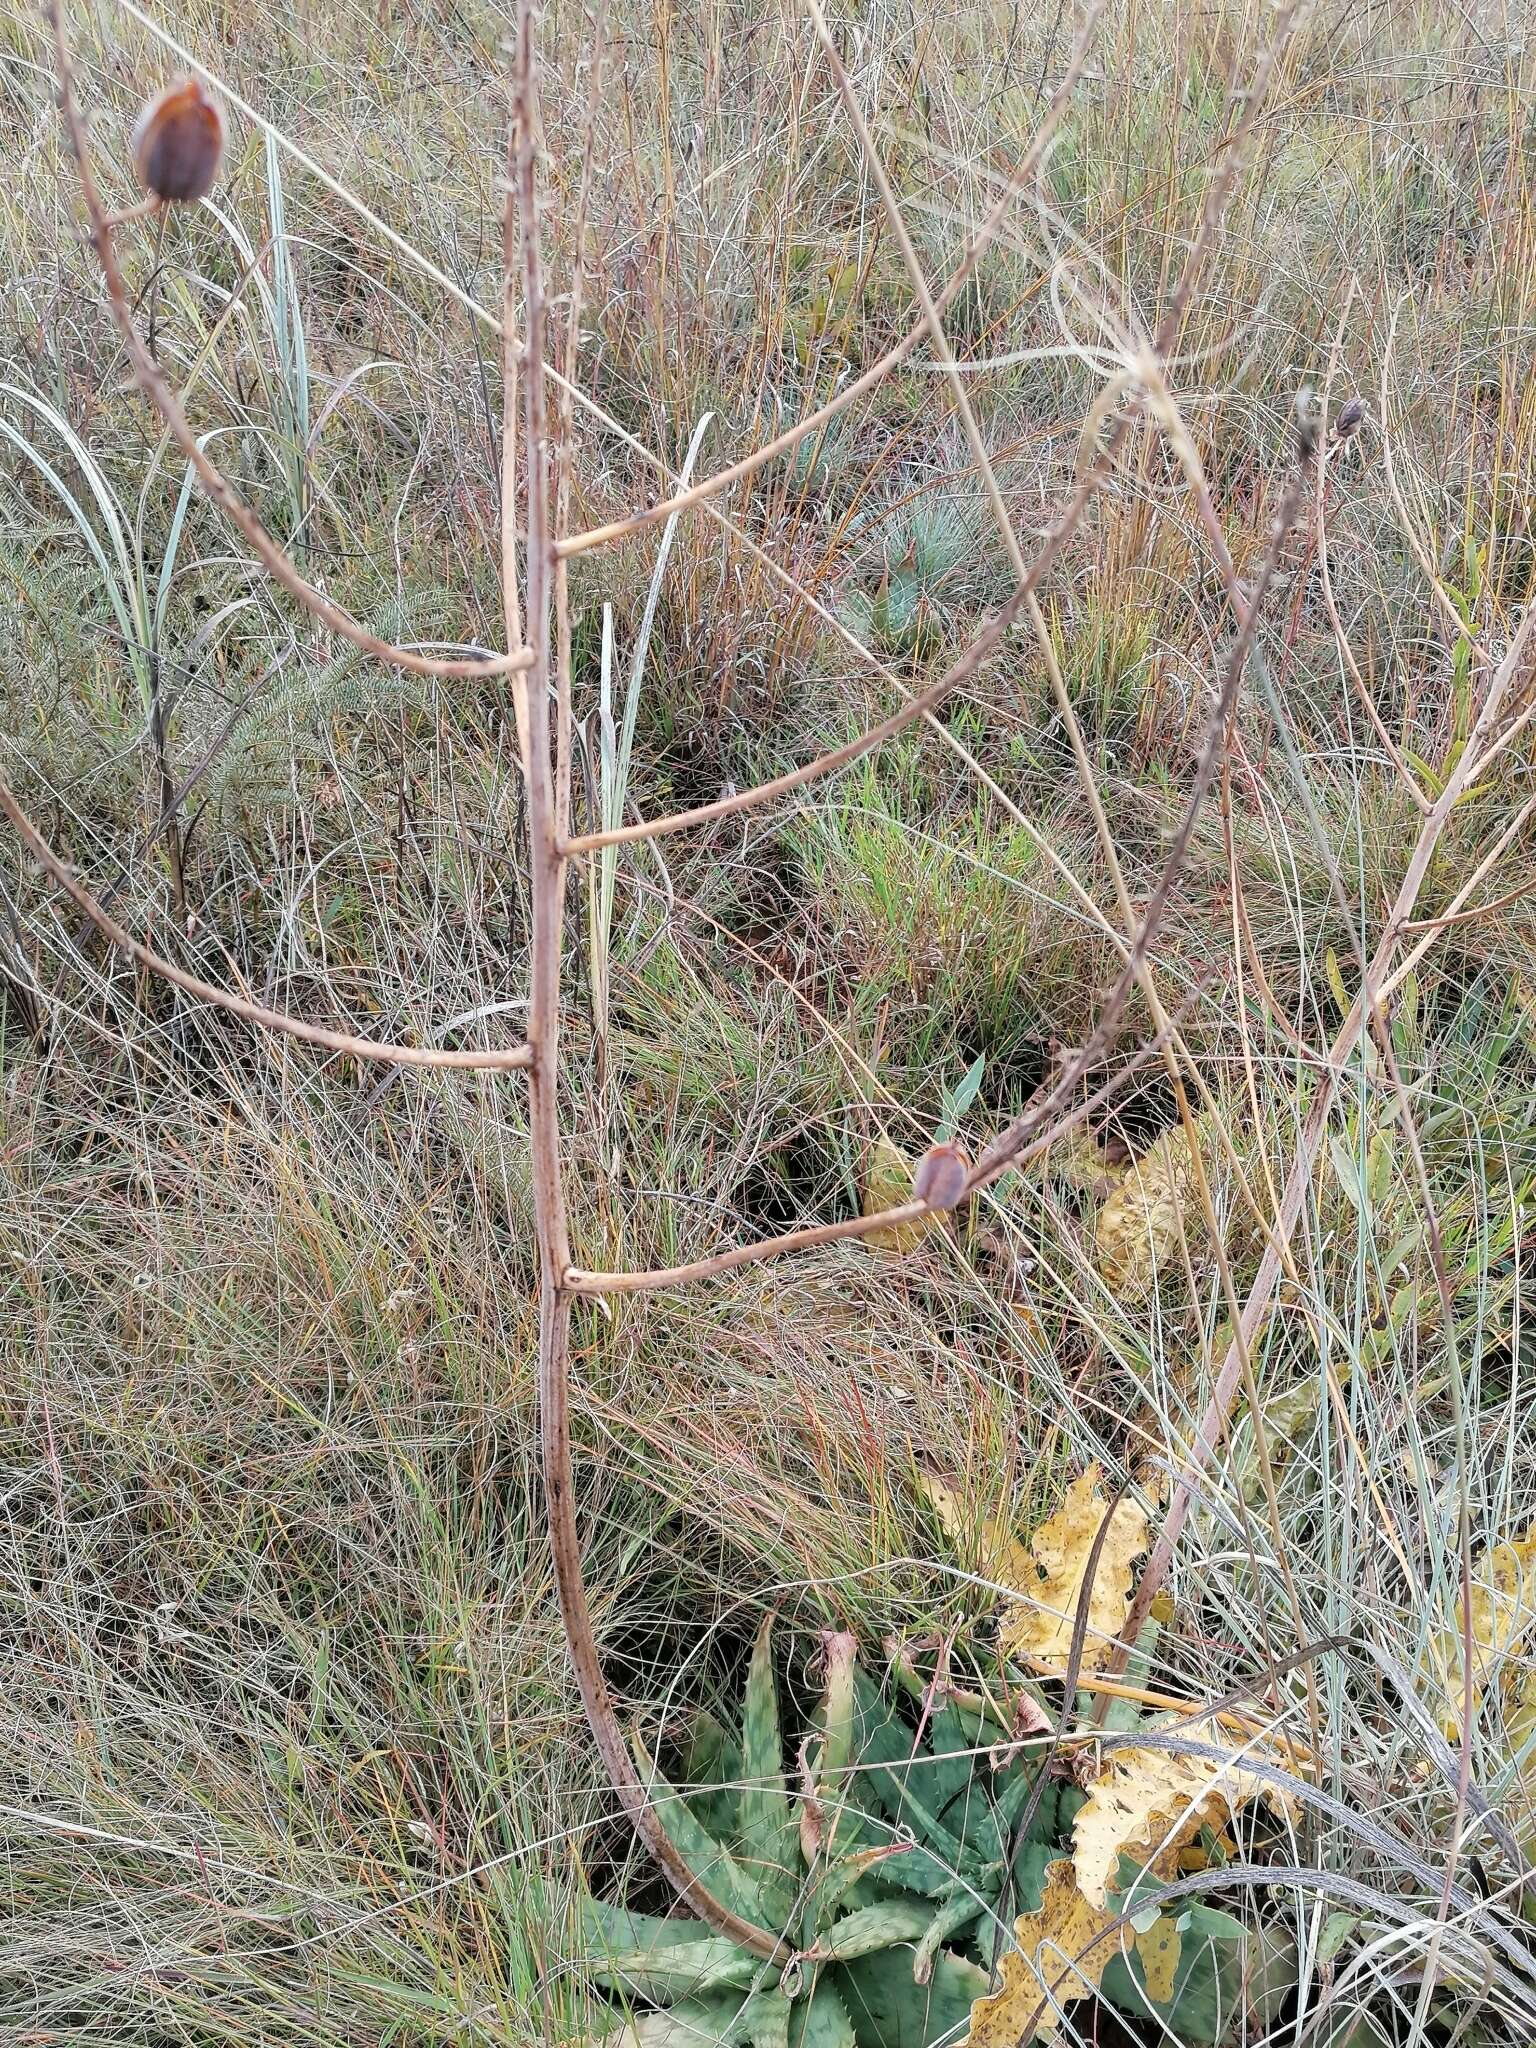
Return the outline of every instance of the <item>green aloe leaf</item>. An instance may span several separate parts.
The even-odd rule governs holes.
[[[584,1949],[598,1953],[672,1947],[687,1942],[711,1939],[711,1931],[703,1921],[690,1918],[673,1918],[634,1912],[614,1904],[584,1896],[579,1902],[580,1930]]]
[[[704,1828],[684,1798],[668,1784],[638,1734],[631,1739],[661,1825],[696,1877],[718,1901],[735,1913],[768,1931],[778,1931],[767,1918],[759,1889],[752,1875]]]
[[[797,2048],[857,2048],[856,2035],[845,2005],[838,1991],[834,1973],[822,1975],[802,2010]]]
[[[746,1685],[742,1738],[742,1787],[738,1804],[738,1855],[757,1883],[765,1911],[776,1925],[783,1925],[792,1910],[801,1860],[797,1827],[792,1814],[782,1767],[783,1752],[772,1656],[773,1615],[768,1614],[759,1630]]]
[[[1005,1838],[1010,1838],[1017,1821],[1028,1803],[1034,1782],[1034,1772],[1028,1765],[1020,1764],[1011,1771],[995,1802],[996,1819]],[[1061,1787],[1054,1782],[1047,1782],[1031,1819],[1026,1840],[1033,1843],[1057,1844],[1064,1830],[1059,1819]]]
[[[975,1774],[976,1759],[967,1733],[952,1703],[946,1702],[932,1715],[925,1747],[932,1760],[931,1768],[918,1779],[924,1795],[940,1815],[949,1818],[949,1809],[970,1792]]]
[[[953,1897],[939,1906],[920,1940],[913,1961],[912,1972],[915,1985],[925,1984],[931,1976],[935,1959],[941,1948],[973,1923],[985,1909],[984,1903],[971,1889],[957,1890]]]
[[[739,1786],[744,1772],[741,1748],[719,1720],[703,1709],[693,1717],[684,1751],[684,1773],[689,1786],[688,1803],[698,1820],[718,1841],[733,1840],[738,1828]]]
[[[860,2040],[884,2048],[935,2048],[939,2042],[962,2040],[968,2024],[971,2004],[990,1989],[985,1971],[947,1950],[938,1956],[928,1985],[914,1985],[909,1954],[901,1949],[892,1949],[847,1963],[838,1971],[839,1989]]]
[[[840,1911],[851,1911],[873,1902],[870,1896],[871,1884],[889,1882],[889,1875],[904,1858],[883,1854],[883,1846],[870,1845],[846,1846],[836,1862],[827,1870],[823,1881],[815,1887],[810,1900],[818,1931],[832,1924]],[[839,1830],[840,1838],[850,1834],[846,1814],[844,1824]]]
[[[1038,1911],[1043,1901],[1047,1869],[1052,1862],[1059,1860],[1063,1852],[1054,1842],[1027,1841],[1021,1845],[1013,1863],[1013,1892],[1009,1912],[1016,1917],[1019,1913]]]
[[[791,2013],[790,2001],[777,1991],[762,1991],[748,2000],[745,2017],[747,2039],[751,2048],[789,2048]]]
[[[990,1864],[1003,1855],[1004,1835],[997,1818],[989,1772],[968,1722],[953,1702],[946,1702],[934,1716],[927,1745],[934,1761],[931,1773],[915,1787],[930,1802],[938,1819],[959,1840],[975,1862]]]
[[[855,1680],[858,1706],[860,1783],[871,1792],[894,1824],[909,1828],[919,1844],[947,1869],[946,1886],[968,1860],[962,1843],[940,1820],[918,1790],[925,1769],[931,1774],[932,1762],[913,1761],[910,1735],[890,1717],[877,1690],[861,1675]]]
[[[1100,1726],[1123,1732],[1133,1732],[1143,1723],[1143,1711],[1138,1701],[1125,1697],[1112,1697],[1106,1706],[1093,1694],[1081,1693],[1078,1701],[1086,1703],[1085,1711],[1100,1712]],[[1144,1687],[1149,1679],[1161,1624],[1153,1617],[1144,1623],[1127,1663],[1124,1677],[1131,1685]]]
[[[743,2048],[749,2039],[746,2010],[739,1998],[681,2000],[668,2011],[648,2013],[603,2038],[602,2048]]]
[[[968,1856],[962,1842],[943,1825],[927,1805],[910,1787],[907,1773],[898,1761],[893,1767],[878,1765],[867,1771],[868,1779],[878,1801],[893,1824],[909,1829],[918,1843],[944,1871],[947,1884],[974,1859]]]
[[[685,1940],[670,1947],[649,1944],[633,1949],[598,1950],[586,1959],[593,1978],[611,1987],[667,2003],[722,1989],[743,1990],[750,1986],[760,1967],[759,1959],[729,1939],[711,1936],[704,1940]]]
[[[880,1885],[903,1891],[932,1900],[948,1897],[956,1884],[955,1869],[918,1847],[913,1846],[882,1861],[872,1873]],[[886,1830],[887,1840],[891,1831]]]
[[[821,1962],[851,1960],[899,1943],[918,1941],[932,1918],[931,1910],[923,1904],[901,1900],[887,1900],[865,1907],[834,1922],[831,1928],[819,1936],[812,1955]]]
[[[978,1780],[972,1786],[960,1805],[944,1816],[946,1824],[959,1831],[967,1862],[972,1868],[989,1866],[1001,1861],[1004,1854],[1007,1837],[987,1788]]]

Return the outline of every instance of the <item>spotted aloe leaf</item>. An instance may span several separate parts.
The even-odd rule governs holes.
[[[975,1775],[975,1759],[968,1731],[953,1703],[946,1700],[933,1713],[922,1751],[933,1760],[924,1775],[926,1796],[931,1797],[936,1813],[947,1820],[956,1832],[963,1832],[963,1826],[948,1811],[971,1792]]]
[[[999,1792],[995,1804],[995,1816],[1000,1832],[1008,1839],[1029,1802],[1034,1786],[1032,1773],[1021,1770],[1011,1775]],[[1053,1843],[1062,1829],[1060,1809],[1062,1788],[1049,1780],[1042,1789],[1029,1823],[1026,1840],[1032,1843]]]
[[[643,2014],[602,2038],[602,2048],[747,2048],[750,2039],[746,2007],[739,1997],[680,2000],[667,2010]]]
[[[638,1735],[632,1738],[643,1776],[651,1789],[651,1796],[661,1825],[696,1877],[718,1901],[740,1917],[768,1930],[769,1919],[759,1887],[751,1871],[703,1827],[684,1798],[669,1785]]]
[[[765,1617],[757,1638],[746,1684],[741,1747],[741,1787],[738,1805],[738,1856],[757,1884],[763,1910],[774,1925],[783,1926],[792,1911],[801,1860],[797,1826],[791,1810],[783,1768],[783,1753],[772,1653],[772,1614]]]
[[[619,1913],[588,1901],[583,1909],[589,1967],[597,1980],[621,1992],[671,2004],[717,1990],[747,1990],[759,1968],[758,1960],[736,1943],[713,1935],[702,1923]]]
[[[847,1964],[839,1971],[840,1990],[861,2041],[879,2042],[882,2048],[933,2048],[940,2042],[960,2040],[973,2002],[985,1994],[989,1982],[984,1970],[948,1950],[938,1955],[928,1984],[914,1985],[911,1952],[897,1947]]]
[[[718,1719],[702,1709],[693,1717],[683,1749],[683,1771],[689,1787],[688,1804],[703,1826],[719,1841],[730,1841],[737,1832],[741,1783],[744,1769],[740,1745]]]
[[[851,2018],[832,1976],[823,1974],[818,1980],[807,2003],[797,2048],[857,2048],[857,2039]]]
[[[986,1909],[986,1902],[970,1887],[962,1887],[932,1915],[914,1953],[912,1974],[915,1985],[925,1985],[930,1981],[936,1957],[945,1944],[963,1934]]]
[[[686,1917],[671,1918],[632,1911],[612,1903],[585,1896],[580,1902],[581,1929],[586,1949],[599,1956],[615,1952],[684,1941],[703,1941],[710,1938],[710,1929],[701,1921]]]
[[[844,1962],[921,1938],[933,1918],[932,1908],[918,1901],[886,1900],[860,1909],[838,1919],[830,1929],[821,1935],[807,1956],[818,1962]]]
[[[892,1825],[909,1830],[919,1849],[892,1862],[891,1881],[934,1893],[947,1890],[967,1859],[963,1842],[939,1821],[931,1803],[932,1760],[914,1755],[911,1736],[893,1719],[877,1690],[861,1674],[856,1680],[862,1791],[869,1792]]]

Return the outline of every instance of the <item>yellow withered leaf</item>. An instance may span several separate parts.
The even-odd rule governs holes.
[[[1117,1916],[1093,1905],[1082,1893],[1070,1862],[1061,1859],[1047,1867],[1040,1909],[1015,1921],[1015,1946],[1002,1957],[999,1990],[973,2003],[965,2048],[1017,2048],[1020,2041],[1055,2035],[1062,2008],[1097,1992],[1107,1965],[1132,1945],[1143,1966],[1147,1993],[1163,2003],[1173,1996],[1183,1946],[1175,1919],[1161,1914],[1142,1935],[1116,1923]]]
[[[969,1569],[998,1584],[1016,1587],[1035,1577],[1032,1554],[1000,1523],[992,1519],[979,1517],[956,1491],[932,1475],[920,1474],[917,1482],[920,1492],[933,1508],[944,1531]]]
[[[1080,1669],[1098,1669],[1110,1655],[1124,1623],[1131,1593],[1133,1560],[1148,1548],[1148,1523],[1143,1509],[1128,1498],[1117,1503],[1099,1554],[1091,1588],[1085,1586],[1090,1557],[1107,1511],[1099,1469],[1095,1464],[1069,1487],[1064,1505],[1034,1533],[1030,1559],[1016,1558],[1008,1581],[1027,1599],[1011,1607],[1001,1623],[999,1646],[1003,1654],[1029,1660],[1060,1675],[1066,1673],[1079,1604],[1086,1596],[1089,1604]]]
[[[1472,1559],[1470,1598],[1472,1649],[1472,1699],[1474,1712],[1500,1661],[1519,1647],[1536,1629],[1536,1526],[1534,1522],[1521,1539],[1500,1544]],[[1462,1602],[1457,1600],[1458,1627],[1438,1631],[1433,1639],[1433,1658],[1443,1695],[1439,1703],[1442,1729],[1451,1740],[1460,1739],[1465,1695],[1465,1675]]]
[[[1114,1917],[1092,1906],[1079,1889],[1071,1863],[1062,1859],[1047,1866],[1040,1910],[1018,1918],[1015,1924],[1016,1946],[1002,1956],[999,1990],[973,2003],[965,2048],[1019,2048],[1019,2042],[1054,2034],[1059,2022],[1058,2008],[1094,1994],[1129,1929],[1106,1933]]]
[[[912,1201],[914,1197],[912,1168],[905,1155],[888,1137],[882,1136],[874,1146],[867,1169],[861,1213],[867,1217]],[[901,1224],[883,1226],[866,1234],[862,1241],[875,1248],[902,1253],[911,1251],[932,1228],[936,1218],[930,1214]]]
[[[1504,1753],[1510,1756],[1523,1756],[1511,1805],[1515,1832],[1528,1857],[1536,1843],[1536,1671],[1529,1668],[1505,1676]]]
[[[1164,1134],[1128,1170],[1099,1212],[1097,1227],[1098,1268],[1107,1284],[1121,1299],[1140,1299],[1150,1292],[1157,1274],[1177,1255],[1182,1235],[1194,1242],[1197,1213],[1189,1199],[1197,1177],[1189,1135],[1181,1123]],[[1204,1154],[1209,1119],[1195,1119],[1194,1131]]]
[[[1104,1910],[1112,1883],[1118,1880],[1122,1856],[1167,1879],[1176,1875],[1179,1852],[1205,1825],[1220,1830],[1251,1801],[1262,1796],[1277,1812],[1290,1813],[1296,1804],[1289,1794],[1236,1763],[1160,1749],[1129,1747],[1112,1751],[1101,1774],[1087,1786],[1087,1800],[1077,1814],[1073,1829],[1073,1864],[1078,1885],[1090,1905]]]
[[[1109,1195],[1123,1176],[1122,1171],[1110,1164],[1101,1148],[1081,1126],[1074,1126],[1061,1138],[1052,1143],[1043,1160],[1041,1170],[1044,1177],[1096,1198]]]
[[[1146,1993],[1154,2002],[1165,2003],[1172,1999],[1182,1952],[1182,1939],[1175,1917],[1161,1914],[1146,1933],[1136,1937],[1136,1950],[1144,1968]]]

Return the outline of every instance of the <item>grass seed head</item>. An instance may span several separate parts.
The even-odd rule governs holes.
[[[193,203],[208,195],[218,175],[225,147],[226,123],[221,106],[196,78],[179,75],[146,105],[135,127],[132,143],[135,170],[147,194],[163,203]]]
[[[963,1151],[954,1143],[940,1143],[931,1147],[920,1160],[915,1171],[913,1184],[915,1196],[936,1208],[951,1208],[959,1201],[964,1192],[969,1164]]]
[[[1350,439],[1357,433],[1364,421],[1365,415],[1365,404],[1357,395],[1345,401],[1341,407],[1334,425],[1334,441],[1342,443]]]

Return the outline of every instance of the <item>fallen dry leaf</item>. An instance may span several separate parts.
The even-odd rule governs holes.
[[[912,1169],[905,1155],[889,1138],[882,1136],[874,1146],[867,1170],[861,1212],[866,1218],[915,1199]],[[936,1218],[931,1215],[900,1224],[883,1226],[866,1234],[862,1242],[875,1248],[900,1253],[910,1252],[934,1226]]]
[[[1472,1643],[1472,1703],[1474,1712],[1499,1663],[1520,1645],[1536,1627],[1536,1526],[1534,1522],[1522,1539],[1497,1545],[1472,1561],[1470,1610]],[[1465,1691],[1464,1641],[1461,1628],[1439,1630],[1433,1638],[1433,1654],[1442,1687],[1441,1724],[1444,1732],[1452,1741],[1460,1739]],[[1458,1625],[1463,1621],[1463,1602],[1457,1601]]]
[[[1102,1772],[1086,1786],[1087,1798],[1073,1824],[1073,1863],[1078,1883],[1088,1902],[1104,1909],[1123,1856],[1167,1879],[1176,1874],[1180,1850],[1206,1825],[1219,1830],[1258,1796],[1282,1813],[1294,1812],[1295,1799],[1239,1764],[1162,1749],[1127,1747],[1112,1750]]]
[[[1036,1531],[1031,1544],[1032,1556],[1024,1557],[1016,1544],[1007,1582],[1028,1598],[1006,1613],[1000,1629],[1000,1648],[1004,1654],[1031,1660],[1059,1675],[1066,1672],[1078,1608],[1084,1593],[1090,1555],[1109,1506],[1102,1493],[1100,1469],[1093,1465],[1069,1488],[1063,1507]],[[1132,1500],[1118,1502],[1094,1572],[1080,1669],[1091,1671],[1106,1662],[1124,1622],[1131,1593],[1133,1560],[1149,1547],[1146,1513]]]
[[[1095,1908],[1081,1895],[1071,1863],[1062,1859],[1047,1866],[1041,1905],[1036,1913],[1020,1916],[1015,1923],[1016,1946],[1002,1956],[999,1990],[973,2003],[965,2048],[1013,2048],[1039,2034],[1053,2035],[1058,2025],[1057,2009],[1095,1993],[1127,1930],[1107,1935],[1113,1916]]]
[[[1194,1236],[1194,1215],[1187,1214],[1189,1193],[1196,1180],[1190,1137],[1181,1123],[1165,1133],[1129,1168],[1100,1211],[1097,1226],[1098,1269],[1111,1289],[1123,1299],[1139,1299],[1151,1291],[1156,1275],[1177,1253],[1182,1235]],[[1194,1130],[1203,1150],[1208,1119],[1195,1119]]]
[[[1146,1932],[1136,1937],[1136,1950],[1144,1969],[1146,1994],[1155,2002],[1166,2003],[1172,1999],[1182,1954],[1182,1939],[1175,1917],[1165,1914],[1160,1916]]]
[[[1220,1832],[1238,1811],[1260,1796],[1282,1813],[1294,1814],[1297,1804],[1288,1794],[1235,1763],[1140,1747],[1117,1750],[1087,1788],[1087,1800],[1075,1819],[1073,1856],[1048,1865],[1040,1909],[1015,1921],[1016,1946],[1003,1956],[999,1990],[973,2004],[966,2048],[1016,2048],[1028,2039],[1055,2035],[1059,2009],[1095,1993],[1112,1958],[1134,1947],[1149,1998],[1164,2005],[1175,1995],[1184,1943],[1176,1916],[1160,1914],[1139,1934],[1120,1922],[1122,1857],[1166,1882],[1178,1874],[1182,1849],[1205,1826]]]
[[[992,1519],[978,1518],[956,1491],[931,1475],[919,1475],[918,1488],[934,1510],[947,1536],[971,1569],[983,1577],[1005,1586],[1019,1586],[1035,1576],[1032,1555],[1003,1525]]]
[[[1512,1676],[1505,1674],[1504,1744],[1507,1756],[1525,1756],[1517,1775],[1512,1818],[1516,1835],[1529,1856],[1536,1841],[1536,1671],[1527,1668]]]
[[[1111,1162],[1101,1148],[1081,1126],[1075,1126],[1053,1143],[1045,1155],[1041,1170],[1043,1177],[1095,1199],[1103,1199],[1113,1193],[1124,1176],[1124,1169]]]
[[[1161,1914],[1145,1933],[1137,1935],[1083,1895],[1070,1862],[1061,1859],[1047,1867],[1040,1909],[1015,1921],[1015,1946],[1002,1956],[999,1990],[973,2003],[965,2048],[1019,2048],[1020,2041],[1055,2035],[1059,2022],[1059,2009],[1095,1994],[1110,1962],[1133,1946],[1142,1963],[1148,1995],[1161,2003],[1172,1997],[1182,1953],[1182,1939],[1174,1918]]]

